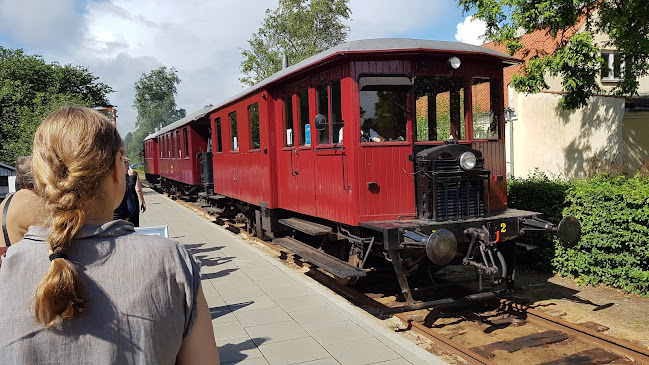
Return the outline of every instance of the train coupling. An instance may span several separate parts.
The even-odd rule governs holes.
[[[520,232],[524,234],[529,233],[545,233],[557,235],[559,242],[563,247],[570,248],[574,247],[579,242],[581,235],[581,226],[579,221],[576,217],[568,216],[563,218],[559,224],[555,225],[552,223],[536,217],[526,218],[521,218],[520,223],[521,227]]]

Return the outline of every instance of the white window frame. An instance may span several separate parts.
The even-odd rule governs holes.
[[[605,61],[608,66],[608,71],[609,71],[607,76],[602,75],[602,82],[616,82],[620,81],[625,70],[625,64],[623,60],[620,63],[620,75],[615,76],[615,59],[616,51],[601,51],[600,54]]]

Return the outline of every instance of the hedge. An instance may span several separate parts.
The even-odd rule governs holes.
[[[628,292],[649,296],[649,178],[640,174],[628,179],[622,176],[599,175],[589,179],[566,181],[550,178],[537,172],[527,179],[512,179],[509,184],[510,207],[538,211],[544,213],[547,219],[556,223],[562,216],[573,215],[582,223],[582,238],[578,245],[570,249],[562,248],[555,239],[537,237],[533,242],[541,247],[535,258],[540,268],[552,268],[561,275],[575,277],[578,283],[587,284],[604,284],[623,289]]]

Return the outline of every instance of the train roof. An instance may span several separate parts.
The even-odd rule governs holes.
[[[203,117],[212,111],[234,102],[246,96],[257,92],[274,83],[292,75],[297,72],[306,70],[316,66],[324,61],[347,55],[361,54],[371,52],[376,52],[388,54],[403,53],[409,53],[421,51],[427,51],[461,55],[484,55],[494,57],[501,60],[503,64],[508,65],[521,64],[522,60],[491,49],[459,42],[414,39],[398,38],[381,38],[352,41],[340,44],[319,53],[300,62],[279,71],[259,83],[228,99],[214,106],[207,107],[199,110],[186,117],[175,122],[163,128],[149,137],[153,138],[163,133],[180,127]]]
[[[519,59],[491,49],[459,42],[414,39],[398,38],[378,38],[352,41],[340,44],[319,53],[300,62],[279,71],[259,83],[228,99],[216,105],[213,110],[217,109],[264,88],[271,84],[298,72],[315,66],[326,60],[341,56],[373,52],[388,53],[405,53],[421,51],[428,51],[461,55],[485,55],[499,58],[506,66],[515,65],[524,62]]]
[[[150,138],[154,138],[157,136],[172,130],[174,130],[185,125],[202,118],[206,115],[211,111],[216,108],[212,106],[208,106],[194,112],[189,115],[170,124],[164,127],[157,132],[149,135],[145,140]]]

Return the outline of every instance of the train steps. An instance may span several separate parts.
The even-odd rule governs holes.
[[[365,276],[366,272],[362,269],[351,265],[306,244],[290,237],[279,238],[273,239],[273,243],[283,247],[313,264],[341,279],[357,278]]]
[[[297,218],[289,218],[287,219],[279,219],[278,222],[292,229],[305,233],[309,235],[318,237],[328,235],[332,233],[332,228],[319,224],[311,222]]]

